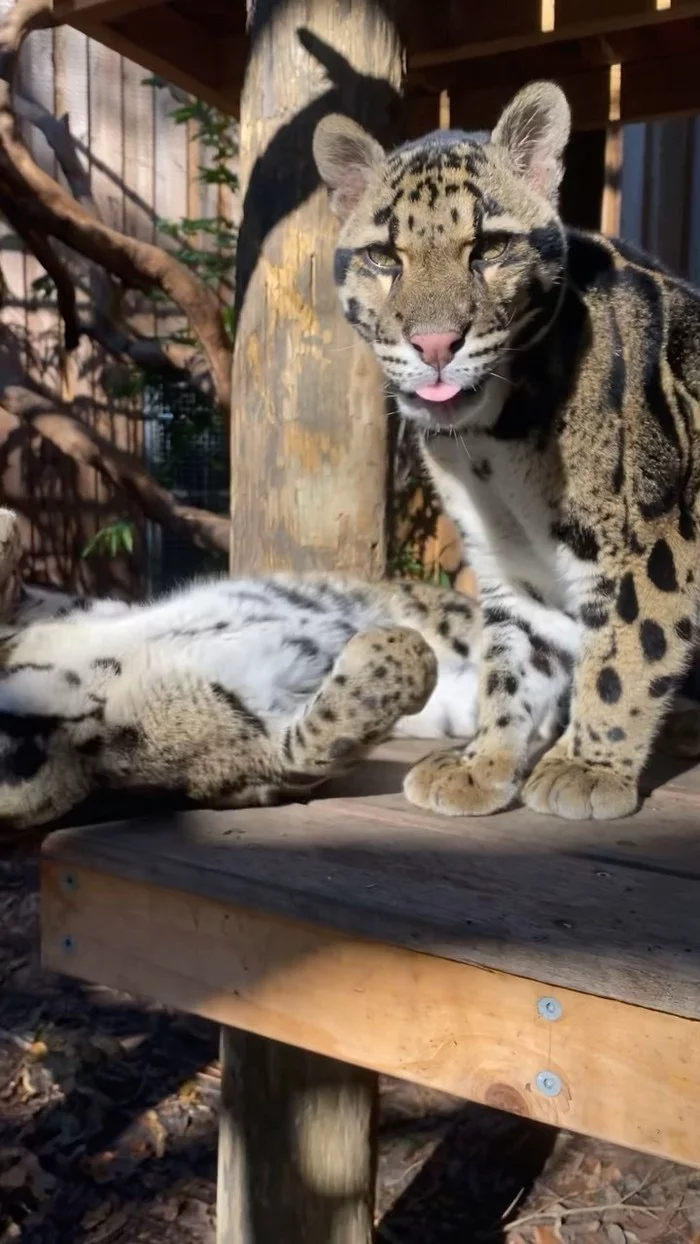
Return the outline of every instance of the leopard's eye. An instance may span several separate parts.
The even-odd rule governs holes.
[[[472,263],[486,264],[495,263],[504,256],[509,246],[510,241],[508,237],[500,235],[485,235],[472,251]]]
[[[396,255],[391,252],[380,247],[375,246],[366,248],[365,256],[371,265],[385,273],[395,273],[399,272],[401,268],[401,264]]]

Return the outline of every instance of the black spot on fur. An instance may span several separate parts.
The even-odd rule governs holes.
[[[216,698],[224,702],[236,715],[241,721],[258,733],[266,736],[267,732],[264,722],[246,706],[240,698],[234,692],[229,690],[219,683],[214,682],[209,685]]]
[[[518,679],[512,674],[507,674],[504,679],[503,686],[506,693],[510,695],[515,695],[518,689]]]
[[[671,676],[660,676],[652,681],[649,686],[649,695],[653,698],[661,698],[670,692],[675,687],[675,679]]]
[[[9,784],[13,784],[29,780],[34,777],[46,761],[46,750],[38,738],[28,737],[20,740],[19,744],[11,755],[5,758],[0,775],[2,782]]]
[[[0,677],[4,678],[8,678],[17,673],[27,671],[47,672],[52,671],[55,667],[49,663],[25,662],[17,664],[5,666],[0,669]]]
[[[114,658],[108,657],[95,658],[91,663],[91,668],[98,670],[103,670],[111,673],[117,676],[122,674],[122,666],[120,662]]]
[[[631,624],[636,620],[639,610],[634,578],[631,572],[623,574],[620,584],[616,606],[619,617],[625,622]]]
[[[680,535],[683,540],[687,541],[694,540],[696,533],[696,529],[694,520],[691,514],[683,507],[679,513],[678,526],[678,530]]]
[[[619,726],[615,726],[608,730],[607,735],[608,739],[613,742],[618,742],[624,740],[626,737],[625,731]]]
[[[75,750],[78,754],[88,758],[94,757],[100,753],[104,746],[104,741],[100,736],[95,736],[76,745]]]
[[[531,584],[528,582],[523,581],[521,586],[526,595],[532,600],[539,604],[544,604],[544,599],[540,592]]]
[[[74,671],[68,670],[64,672],[64,679],[67,684],[71,686],[81,686],[81,681],[80,676]]]
[[[643,652],[646,659],[651,662],[661,660],[667,651],[667,643],[663,628],[656,621],[649,619],[644,619],[640,626],[640,639]]]
[[[491,671],[488,676],[486,690],[488,695],[492,695],[498,690],[500,683],[500,677],[497,671]]]
[[[373,220],[374,225],[379,227],[387,223],[391,217],[392,211],[391,206],[386,206],[379,209],[374,213]]]
[[[492,467],[488,459],[482,459],[481,461],[473,464],[472,467],[473,474],[480,480],[484,482],[488,480],[492,474]]]
[[[110,739],[111,744],[121,750],[128,751],[134,751],[143,744],[143,736],[141,731],[136,725],[127,725],[117,729],[114,734]]]
[[[348,321],[352,325],[356,325],[359,323],[361,310],[360,303],[356,297],[349,298],[345,307],[345,315]]]
[[[496,726],[500,729],[504,729],[508,728],[511,723],[511,717],[508,715],[501,715],[496,721]]]
[[[347,278],[349,267],[353,257],[354,252],[350,249],[346,248],[339,248],[335,250],[334,261],[334,278],[335,284],[339,286],[344,284]]]
[[[354,739],[340,737],[331,741],[328,748],[328,754],[332,760],[341,761],[349,758],[353,755],[357,753],[358,745]]]
[[[452,640],[452,647],[456,654],[463,659],[468,659],[470,650],[468,644],[459,639],[456,638]]]
[[[606,625],[609,619],[608,611],[599,602],[591,602],[583,605],[580,612],[581,620],[586,627],[590,629],[600,629]]]
[[[487,606],[484,610],[484,621],[485,625],[498,625],[506,623],[511,623],[515,624],[513,619],[507,609],[497,605]]]
[[[678,585],[675,564],[672,551],[665,539],[660,538],[655,543],[649,555],[647,563],[647,572],[650,580],[658,590],[665,592],[674,592],[678,590]]]
[[[284,648],[292,648],[298,650],[304,658],[311,660],[316,660],[320,654],[320,650],[317,644],[306,636],[295,636],[285,638],[283,645]]]
[[[552,528],[552,534],[554,538],[567,546],[580,561],[596,561],[599,554],[599,545],[595,533],[589,528],[575,520],[567,520],[555,524]]]
[[[685,642],[691,642],[693,637],[693,627],[690,617],[683,617],[675,622],[675,632],[679,639]]]
[[[620,678],[616,671],[612,667],[606,666],[600,671],[597,682],[597,688],[599,696],[604,703],[612,704],[618,701],[622,693],[622,686]]]
[[[612,484],[613,490],[617,495],[621,492],[624,481],[625,447],[625,426],[621,421],[617,430],[617,456],[612,478]]]

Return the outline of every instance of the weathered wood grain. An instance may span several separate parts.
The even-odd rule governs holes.
[[[252,31],[252,48],[241,99],[241,180],[246,189],[238,251],[237,298],[239,313],[233,371],[233,405],[231,426],[233,571],[331,568],[377,577],[383,569],[387,420],[383,387],[373,355],[344,320],[333,283],[333,257],[337,229],[313,163],[311,145],[316,122],[329,111],[344,111],[384,134],[390,128],[403,69],[402,45],[388,17],[390,5],[358,0],[329,5],[326,0],[257,0]]]
[[[375,1164],[374,1126],[377,1094],[377,1074],[305,1050],[224,1026],[221,1035],[222,1087],[217,1189],[217,1244],[261,1244],[278,1239],[286,1244],[369,1244],[372,1238],[372,1211]]]
[[[700,1047],[692,1020],[404,949],[198,895],[45,859],[42,868],[43,960],[46,967],[110,986],[268,1038],[244,1043],[245,1060],[240,1072],[251,1079],[229,1102],[228,1192],[240,1194],[242,1158],[247,1155],[256,1183],[257,1233],[222,1236],[221,1243],[325,1244],[331,1238],[354,1244],[363,1234],[321,1234],[262,1230],[275,1206],[283,1219],[286,1196],[305,1207],[318,1228],[318,1181],[322,1177],[329,1192],[330,1167],[319,1166],[315,1127],[308,1129],[304,1184],[298,1181],[301,1131],[324,1099],[317,1092],[324,1068],[278,1048],[278,1041],[551,1123],[700,1166]],[[348,1081],[334,1076],[327,1089],[326,1144],[338,1157],[337,1175],[356,1210],[365,1185],[370,1153],[362,1097],[350,1072]],[[296,1093],[291,1133],[280,1125]],[[344,1087],[350,1094],[350,1112],[335,1109]],[[255,1102],[264,1137],[249,1120]],[[551,1019],[541,1012],[548,996],[554,1003]],[[268,1179],[281,1177],[276,1199]],[[229,1224],[236,1222],[236,1206],[229,1206]]]
[[[566,823],[521,809],[487,818],[450,820],[413,809],[398,793],[316,800],[309,805],[230,812],[193,812],[54,833],[45,843],[46,856],[67,863],[94,867],[113,876],[168,887],[284,917],[308,920],[341,931],[590,993],[692,1017],[700,1017],[700,792],[696,770],[655,790],[635,817],[612,823]],[[425,742],[389,744],[367,767],[368,789],[399,790],[408,759],[427,751]]]

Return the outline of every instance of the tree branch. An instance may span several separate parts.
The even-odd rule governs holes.
[[[13,108],[12,90],[18,55],[23,41],[30,29],[53,24],[51,0],[18,0],[7,16],[0,30],[0,194],[14,201],[20,211],[27,214],[34,228],[63,242],[128,285],[147,291],[155,287],[161,288],[186,316],[209,362],[214,392],[219,403],[226,410],[230,404],[231,349],[224,327],[218,298],[190,270],[161,248],[120,233],[98,220],[91,206],[75,198],[38,166],[20,136]],[[66,172],[67,179],[73,186],[77,175],[74,167],[72,177]],[[54,142],[59,141],[54,127],[52,134]]]
[[[0,195],[0,210],[12,228],[24,242],[27,247],[36,257],[55,285],[58,307],[64,326],[64,343],[67,350],[73,350],[78,344],[81,330],[77,310],[75,288],[69,272],[47,238],[36,229],[33,225],[17,208],[13,201]]]
[[[139,458],[119,448],[96,431],[84,424],[58,402],[55,406],[26,386],[10,384],[0,394],[0,409],[19,426],[23,425],[38,433],[69,457],[94,468],[105,479],[133,500],[146,518],[183,535],[200,548],[227,553],[229,549],[230,522],[228,518],[192,506],[182,505],[147,472]]]

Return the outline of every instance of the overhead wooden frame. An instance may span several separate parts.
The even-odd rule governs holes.
[[[406,7],[407,71],[406,126],[411,136],[438,124],[440,92],[450,89],[451,123],[477,129],[490,126],[507,96],[525,80],[546,75],[559,81],[572,99],[576,129],[597,128],[608,123],[608,71],[611,64],[623,64],[620,97],[620,123],[687,113],[700,109],[696,53],[700,0],[529,0],[516,6],[509,0],[493,0],[487,5],[474,3],[437,9],[421,0]],[[177,0],[54,0],[56,16],[224,111],[237,116],[247,54],[244,0],[232,0],[224,16],[217,8],[215,25],[206,5]]]
[[[61,0],[55,0],[54,10],[58,18],[166,80],[231,115],[238,115],[241,87],[248,44],[245,36],[232,33],[224,37],[208,28],[206,22],[197,22],[183,16],[171,5],[158,0]]]

